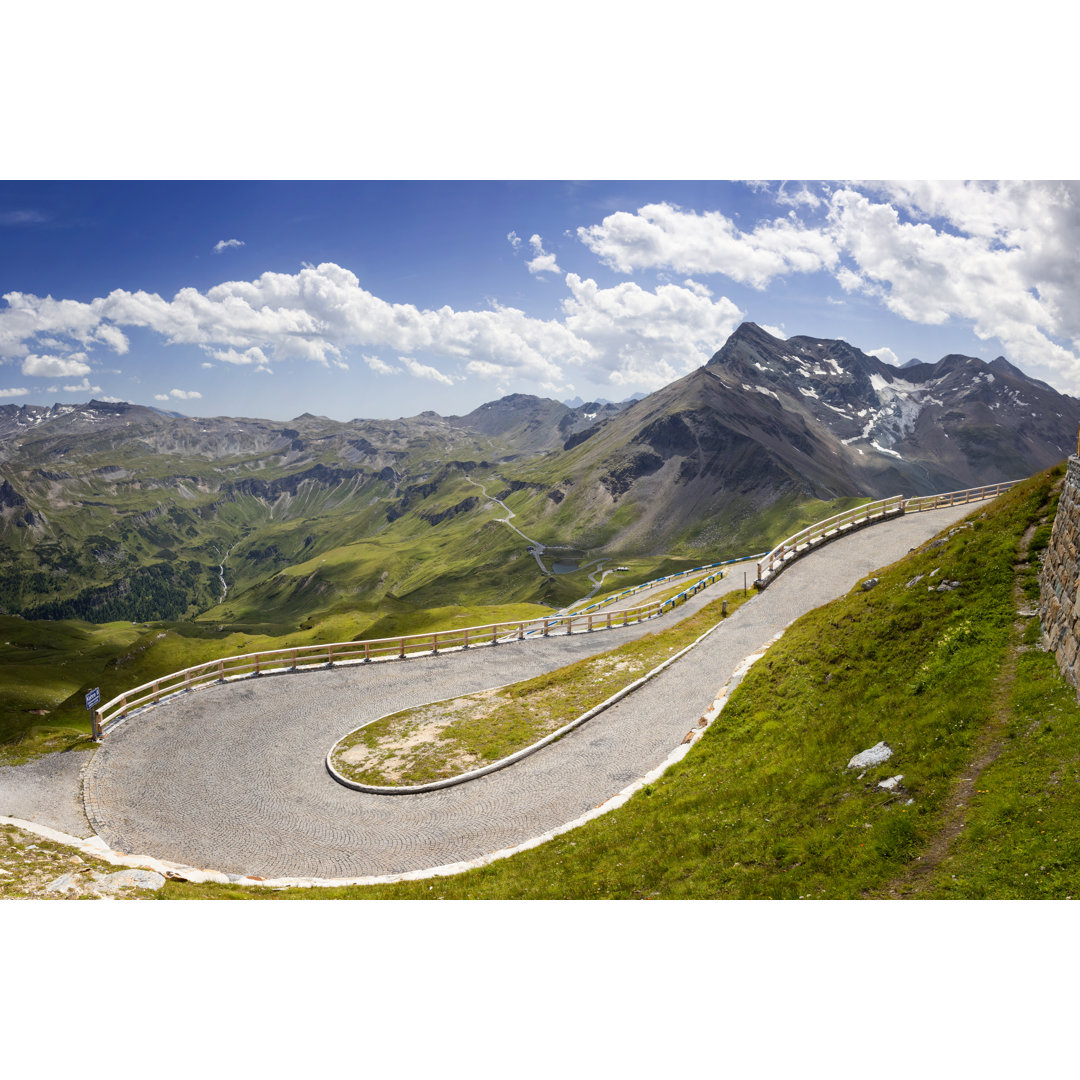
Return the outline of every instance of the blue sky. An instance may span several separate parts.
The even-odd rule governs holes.
[[[959,352],[991,359],[1000,354],[1067,393],[1080,391],[1080,323],[1073,309],[1080,235],[1080,186],[1068,183],[677,182],[669,181],[9,182],[0,184],[0,404],[117,398],[198,415],[243,415],[285,419],[306,411],[340,418],[462,413],[508,392],[617,400],[654,389],[704,363],[741,321],[752,320],[779,334],[842,338],[893,363]]]

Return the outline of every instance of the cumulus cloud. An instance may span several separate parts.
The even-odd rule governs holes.
[[[849,262],[836,277],[845,290],[870,296],[901,317],[924,324],[941,325],[954,318],[969,321],[980,340],[998,339],[1013,358],[1055,373],[1074,393],[1080,386],[1080,314],[1073,300],[1080,286],[1080,262],[1075,255],[1080,239],[1080,187],[1065,183],[1011,182],[1007,183],[905,184],[870,189],[889,198],[882,202],[861,191],[846,188],[832,194],[829,223]],[[1070,341],[1069,349],[1054,338]]]
[[[378,375],[387,375],[401,373],[399,369],[375,356],[364,355],[363,360],[372,371]]]
[[[775,196],[775,200],[779,205],[795,207],[816,208],[822,204],[822,199],[814,193],[804,184],[789,189],[786,182],[780,184]]]
[[[202,395],[199,391],[189,391],[173,388],[166,394],[154,394],[156,400],[165,401],[171,399],[188,400],[197,399],[201,399]]]
[[[167,344],[201,346],[212,359],[257,369],[262,362],[302,360],[346,368],[343,352],[351,347],[382,347],[404,353],[425,352],[502,364],[520,377],[539,382],[561,380],[563,366],[588,360],[595,350],[557,320],[534,318],[517,309],[494,304],[490,310],[457,311],[447,306],[434,310],[386,302],[363,289],[353,273],[331,262],[290,274],[266,273],[252,281],[228,281],[205,291],[183,288],[171,300],[143,291],[116,290],[87,304],[17,293],[7,293],[8,309],[0,309],[0,355],[26,357],[38,335],[76,343],[105,343],[120,353],[129,347],[121,326],[145,328],[161,336]]]
[[[490,378],[494,379],[503,378],[507,375],[507,369],[501,365],[492,363],[485,361],[470,361],[466,366],[466,370],[469,374],[476,375],[482,378]]]
[[[521,237],[517,235],[516,231],[512,231],[507,234],[507,240],[515,250],[519,249],[522,243]]]
[[[8,388],[6,389],[0,389],[0,397],[12,397],[29,395],[30,391],[28,388]]]
[[[886,345],[878,348],[865,350],[867,354],[876,357],[885,363],[895,367],[899,367],[900,363],[899,359],[894,351]]]
[[[99,393],[103,389],[99,386],[92,386],[88,379],[84,378],[79,384],[66,385],[63,387],[64,391],[73,393],[88,392],[94,394]]]
[[[106,301],[98,298],[90,303],[68,300],[56,300],[50,296],[42,297],[16,292],[3,295],[8,307],[0,311],[0,357],[24,357],[30,352],[27,341],[39,337],[56,340],[69,339],[85,347],[97,342],[106,344],[120,355],[128,350],[127,337],[117,327],[103,322],[103,308]]]
[[[276,360],[309,360],[329,365],[349,346],[380,346],[404,353],[431,351],[466,358],[508,363],[533,377],[544,378],[589,349],[557,322],[529,317],[516,309],[497,307],[487,311],[456,311],[452,308],[420,309],[410,304],[391,304],[363,289],[353,273],[330,262],[292,274],[267,273],[250,282],[227,282],[203,292],[184,288],[169,302],[154,294],[114,292],[105,300],[103,314],[119,323],[150,327],[171,343],[224,345],[240,352],[256,346]]]
[[[640,269],[668,269],[691,274],[718,273],[760,289],[776,277],[791,273],[812,272],[834,266],[839,256],[831,236],[822,230],[803,226],[796,217],[778,218],[758,225],[752,232],[745,232],[718,210],[700,214],[666,203],[644,205],[634,213],[619,211],[608,216],[598,225],[578,227],[578,238],[611,269],[628,274]]]
[[[77,376],[89,374],[91,367],[86,363],[84,354],[73,354],[64,358],[55,356],[31,354],[23,360],[21,370],[24,375],[39,376],[51,378]]]
[[[268,362],[265,353],[258,347],[254,346],[242,351],[233,348],[221,350],[208,349],[208,354],[221,362],[239,366],[257,365],[264,365]]]
[[[562,271],[557,264],[555,255],[544,251],[542,239],[538,234],[533,234],[530,238],[529,242],[534,252],[534,257],[526,265],[529,272],[533,274],[541,274],[547,272],[561,275]]]
[[[570,273],[565,278],[571,297],[563,302],[567,329],[592,343],[596,353],[589,367],[596,377],[620,386],[634,385],[654,389],[700,366],[727,338],[743,318],[743,312],[725,296],[714,301],[711,291],[701,283],[689,281],[683,285],[663,284],[651,292],[630,281],[604,290],[593,280]]]
[[[214,245],[213,250],[216,253],[220,253],[227,249],[244,246],[244,242],[234,238],[235,239],[221,240]]]
[[[448,385],[454,385],[454,378],[443,373],[431,366],[422,364],[411,357],[399,356],[398,360],[405,368],[409,372],[416,377]]]
[[[757,183],[748,185],[757,195],[789,210],[786,216],[760,220],[745,230],[719,211],[699,213],[662,203],[610,214],[598,224],[578,228],[578,238],[610,268],[628,274],[643,269],[722,275],[760,289],[779,276],[827,271],[845,292],[872,300],[902,318],[931,326],[962,320],[983,340],[996,339],[1009,356],[1074,393],[1080,390],[1080,307],[1074,303],[1080,287],[1080,183],[1019,181],[967,182],[916,181],[809,186]],[[843,303],[839,298],[825,297],[827,304]]]

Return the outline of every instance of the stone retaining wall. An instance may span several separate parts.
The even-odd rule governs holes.
[[[1040,578],[1040,598],[1039,611],[1046,647],[1054,652],[1060,669],[1073,686],[1080,688],[1080,574],[1080,457],[1070,456],[1051,537]]]

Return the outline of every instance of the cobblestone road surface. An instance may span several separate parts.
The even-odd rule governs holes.
[[[558,742],[510,767],[455,788],[418,795],[381,796],[352,791],[333,781],[323,765],[326,752],[337,739],[363,722],[405,707],[524,679],[660,627],[660,622],[578,637],[505,644],[453,655],[264,678],[205,689],[139,715],[109,735],[83,776],[90,821],[113,850],[168,859],[201,868],[262,877],[349,877],[419,870],[483,856],[517,844],[574,819],[604,801],[660,763],[708,707],[737,664],[801,614],[837,596],[973,509],[969,506],[913,515],[853,533],[796,562],[693,652],[633,694]],[[717,592],[708,589],[680,612],[704,605]]]
[[[89,751],[84,750],[51,754],[20,766],[0,766],[0,816],[21,818],[82,838],[89,836],[93,833],[85,814],[81,794],[81,774],[90,759]]]

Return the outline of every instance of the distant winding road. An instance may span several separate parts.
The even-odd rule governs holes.
[[[687,656],[639,690],[569,735],[509,768],[454,788],[420,795],[379,796],[348,790],[327,775],[323,758],[336,739],[368,720],[407,707],[527,678],[657,629],[652,622],[603,633],[504,644],[448,655],[266,678],[208,688],[150,710],[118,728],[96,752],[82,780],[94,830],[116,851],[162,858],[206,869],[263,877],[345,878],[420,870],[483,856],[523,842],[579,817],[658,765],[678,745],[740,661],[805,612],[835,597],[974,509],[969,505],[897,518],[839,539],[798,561]],[[710,601],[708,589],[679,610],[680,617]]]

